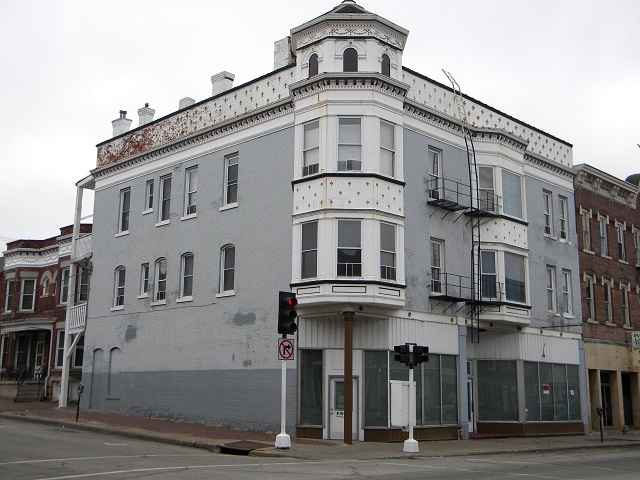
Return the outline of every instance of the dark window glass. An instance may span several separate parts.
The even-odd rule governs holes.
[[[579,373],[578,366],[572,365],[567,365],[568,400],[569,410],[569,420],[580,420],[581,416],[580,390],[579,389]]]
[[[349,48],[344,51],[343,56],[343,72],[358,72],[358,55],[357,51],[353,48]]]
[[[388,352],[384,351],[365,351],[365,382],[364,386],[365,426],[375,426],[386,427],[388,423],[388,369],[387,362]]]
[[[161,206],[160,211],[161,209],[160,221],[164,221],[169,219],[170,215],[171,184],[171,176],[161,178],[162,187],[162,191]]]
[[[505,267],[505,281],[506,297],[508,301],[522,302],[526,302],[526,283],[525,260],[523,256],[506,252],[504,255]]]
[[[337,276],[361,276],[361,224],[359,220],[340,220],[338,223]]]
[[[318,74],[318,58],[317,54],[313,53],[309,59],[309,75],[307,76],[311,77],[314,76]]]
[[[223,270],[222,274],[223,278],[222,280],[223,286],[222,291],[230,291],[234,290],[235,274],[235,246],[227,246],[223,248]]]
[[[317,276],[317,243],[318,225],[317,221],[302,224],[302,235],[301,258],[301,278],[309,278]]]
[[[478,407],[479,419],[483,421],[516,421],[518,417],[518,406],[516,361],[478,360]]]
[[[553,381],[552,363],[540,363],[539,365],[541,392],[541,413],[542,411],[541,420],[544,421],[554,421]]]
[[[381,72],[383,75],[390,76],[390,59],[388,55],[383,53],[382,57],[381,66]]]
[[[300,367],[301,386],[300,389],[301,396],[300,421],[302,425],[322,425],[322,350],[301,350]]]
[[[526,418],[527,421],[540,421],[540,384],[538,374],[538,363],[534,362],[524,362],[525,389],[526,401],[526,407],[527,411]]]
[[[442,424],[458,424],[457,396],[457,388],[458,384],[457,377],[457,372],[456,357],[449,355],[441,355],[441,371],[442,393]]]
[[[415,422],[427,425],[436,425],[441,423],[441,392],[440,369],[440,355],[435,354],[431,354],[428,362],[421,365],[422,369],[422,381],[420,386],[423,400],[421,407],[423,413],[421,422],[418,413],[418,408],[416,413],[417,417]]]

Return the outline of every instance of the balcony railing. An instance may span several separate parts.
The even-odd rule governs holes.
[[[495,191],[488,189],[479,189],[477,200],[472,200],[469,184],[445,177],[436,177],[432,176],[427,179],[427,204],[453,211],[466,210],[468,214],[488,216],[499,214],[500,197],[493,192]]]
[[[462,275],[443,272],[436,274],[432,274],[430,298],[438,300],[469,303],[473,301],[471,277]],[[486,304],[499,304],[505,302],[504,285],[500,282],[495,281],[493,276],[486,275],[481,277],[480,282],[480,297],[477,303]]]
[[[69,310],[67,312],[68,318],[68,333],[79,333],[85,330],[87,314],[87,304],[86,302],[67,309]]]

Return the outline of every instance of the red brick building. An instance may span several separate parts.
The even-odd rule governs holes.
[[[43,240],[25,239],[9,242],[4,253],[4,264],[0,273],[0,396],[22,400],[50,398],[54,400],[58,396],[62,361],[63,336],[66,307],[69,298],[70,258],[72,226],[60,228],[60,234]],[[89,294],[90,264],[90,248],[86,248],[86,254],[80,262],[74,263],[79,280],[75,293],[76,303],[86,302]],[[73,357],[72,376],[79,382],[83,358],[83,342],[80,338]],[[92,225],[82,224],[81,233],[89,241]]]
[[[604,426],[622,430],[624,426],[640,428],[640,322],[640,187],[585,164],[575,166],[575,198],[582,291],[583,333],[589,380],[592,428],[599,429],[598,408],[602,408]]]

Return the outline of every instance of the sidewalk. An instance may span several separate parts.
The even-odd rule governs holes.
[[[359,460],[401,458],[410,456],[401,452],[402,443],[386,443],[356,442],[350,446],[344,445],[340,442],[303,439],[293,439],[293,447],[288,450],[278,450],[272,447],[276,433],[249,432],[229,430],[213,426],[145,417],[130,416],[82,410],[80,414],[80,422],[75,424],[75,408],[60,409],[52,402],[17,403],[0,398],[0,418],[13,419],[114,434],[155,441],[218,451],[221,445],[239,441],[250,442],[251,454],[257,456],[289,457],[307,460],[340,459],[355,459]],[[419,457],[441,457],[570,450],[609,447],[640,447],[640,432],[624,433],[610,432],[605,435],[605,443],[600,443],[599,433],[582,436],[564,436],[488,439],[461,441],[437,441],[421,442]]]

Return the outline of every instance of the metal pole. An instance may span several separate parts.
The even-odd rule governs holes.
[[[291,445],[290,436],[286,432],[286,361],[282,359],[281,366],[281,428],[280,433],[276,436],[275,447],[281,449],[288,449]]]
[[[414,380],[413,359],[413,345],[410,343],[409,348],[410,358],[412,362],[409,371],[409,385],[408,392],[409,400],[408,404],[409,408],[408,415],[408,427],[409,431],[408,435],[408,439],[403,442],[403,452],[408,453],[419,453],[419,447],[418,443],[414,438],[414,424],[416,408],[416,394]]]
[[[353,429],[352,425],[353,421],[353,332],[353,326],[354,312],[348,311],[343,312],[344,322],[344,413],[344,426],[343,430],[344,434],[344,444],[352,445]]]

